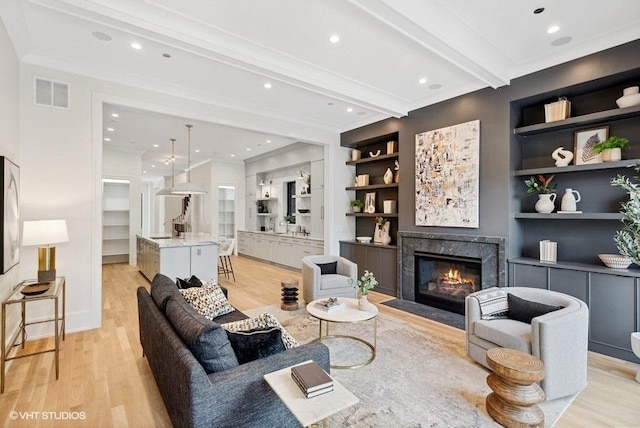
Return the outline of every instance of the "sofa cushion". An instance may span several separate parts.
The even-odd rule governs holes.
[[[480,338],[493,343],[500,347],[516,349],[531,354],[531,325],[519,321],[508,319],[495,319],[493,320],[480,320],[475,322],[473,326],[473,334]]]
[[[205,317],[210,320],[217,317],[231,312],[235,310],[229,303],[220,287],[211,283],[207,283],[201,287],[194,287],[186,289],[180,289],[179,291],[184,296],[185,300],[189,303],[201,314]]]
[[[336,274],[337,272],[337,262],[332,262],[330,263],[317,263],[316,265],[320,268],[321,274],[321,275]]]
[[[276,327],[281,330],[282,337],[282,341],[286,349],[294,348],[299,346],[299,344],[287,331],[272,314],[264,313],[256,317],[228,323],[222,324],[222,326],[225,330],[233,332],[244,331],[249,331],[257,329],[266,329]]]
[[[179,278],[178,277],[176,282],[177,286],[181,289],[186,289],[194,287],[200,287],[203,285],[201,281],[194,275],[190,276],[192,277],[185,279]]]
[[[226,332],[239,364],[242,364],[282,352],[286,349],[282,341],[282,333],[279,328],[275,327],[268,329],[259,329],[242,332],[243,331],[233,332],[228,331]]]
[[[165,311],[168,300],[174,296],[180,296],[180,291],[174,282],[169,278],[161,274],[156,274],[151,284],[151,296],[158,307],[163,313]]]
[[[508,294],[508,301],[509,309],[508,316],[509,318],[522,322],[530,324],[533,318],[564,308],[561,306],[553,306],[523,299],[512,294]]]
[[[205,318],[194,310],[186,301],[177,299],[171,299],[167,302],[166,311],[167,318],[178,334],[194,356],[200,363],[207,374],[221,371],[238,366],[239,364],[225,330],[218,324]]]
[[[325,274],[327,275],[322,275],[320,287],[321,290],[328,290],[340,288],[344,288],[345,286],[349,286],[348,281],[349,278],[345,276],[336,274]]]

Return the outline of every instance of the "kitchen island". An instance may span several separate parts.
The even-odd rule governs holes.
[[[203,281],[217,279],[218,244],[227,239],[202,235],[186,238],[177,238],[166,236],[145,236],[137,235],[137,266],[141,272],[150,282],[157,273],[161,273],[174,280],[178,278],[188,278],[194,275]]]

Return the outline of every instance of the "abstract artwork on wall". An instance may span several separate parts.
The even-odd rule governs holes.
[[[0,246],[0,261],[2,264],[0,271],[3,275],[19,262],[19,243],[20,245],[19,232],[20,228],[19,221],[19,167],[4,156],[0,156],[0,180],[2,180],[2,207],[0,214],[2,217],[2,227],[0,231],[2,246]]]
[[[459,227],[474,228],[479,227],[479,159],[480,121],[476,120],[461,124],[416,134],[415,153],[416,175],[415,198],[415,221],[417,226]]]

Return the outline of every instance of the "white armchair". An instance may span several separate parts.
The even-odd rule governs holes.
[[[342,257],[330,255],[315,255],[302,258],[303,298],[307,303],[320,298],[331,297],[356,297],[356,290],[354,286],[349,284],[348,279],[352,278],[355,285],[357,280],[357,265],[351,261]],[[335,273],[329,273],[322,275],[320,265],[324,265],[323,269],[332,271],[332,263],[335,263]]]
[[[589,315],[587,305],[579,299],[565,294],[544,289],[524,287],[505,287],[504,291],[523,299],[553,306],[563,306],[561,309],[533,318],[529,324],[511,319],[481,319],[480,303],[473,293],[466,297],[466,341],[467,355],[489,369],[486,359],[486,351],[494,347],[513,348],[534,355],[544,363],[545,377],[539,384],[545,393],[545,400],[552,400],[580,392],[586,386],[587,374],[587,359]]]

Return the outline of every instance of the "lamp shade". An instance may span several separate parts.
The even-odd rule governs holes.
[[[177,185],[170,189],[171,194],[176,195],[202,194],[207,194],[207,190],[202,186],[198,184],[190,182],[186,182]]]
[[[69,240],[66,222],[65,220],[40,220],[36,221],[25,221],[23,225],[22,245],[27,246],[45,245],[68,242]]]

